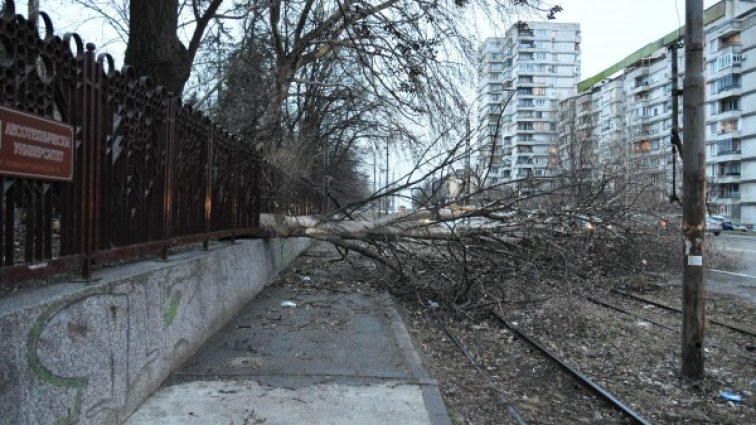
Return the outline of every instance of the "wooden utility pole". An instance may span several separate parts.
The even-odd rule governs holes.
[[[703,0],[686,0],[685,61],[685,72],[683,83],[683,230],[685,248],[682,304],[683,312],[682,333],[681,372],[684,377],[695,380],[703,379],[704,373],[704,262],[705,193],[705,141],[704,92],[703,57],[704,43],[703,20]]]
[[[682,155],[683,150],[681,140],[679,134],[679,96],[683,93],[679,88],[678,55],[678,49],[682,46],[676,39],[669,47],[671,58],[671,116],[672,121],[671,132],[672,154],[672,181],[671,194],[669,198],[671,203],[677,202],[680,203],[680,200],[677,195],[677,160],[678,152]]]

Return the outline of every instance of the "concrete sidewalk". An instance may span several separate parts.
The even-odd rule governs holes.
[[[199,424],[247,425],[310,424],[371,424],[446,425],[450,423],[435,381],[426,374],[400,317],[387,294],[356,294],[298,287],[274,285],[266,289],[168,379],[127,421],[126,425]],[[286,307],[287,301],[297,305]]]

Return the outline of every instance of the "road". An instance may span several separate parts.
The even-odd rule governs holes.
[[[743,235],[726,232],[717,237],[707,235],[708,238],[714,242],[715,247],[731,255],[737,262],[735,269],[727,271],[713,269],[707,270],[707,290],[712,292],[735,295],[748,300],[756,304],[756,236]]]

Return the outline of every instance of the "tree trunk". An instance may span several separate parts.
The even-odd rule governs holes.
[[[257,144],[267,150],[274,149],[280,147],[280,135],[282,113],[282,109],[287,96],[289,88],[296,72],[296,65],[294,61],[289,59],[279,60],[275,85],[271,90],[270,97],[260,122],[260,128],[257,134]]]
[[[180,41],[176,33],[178,18],[177,14],[178,6],[178,0],[130,0],[130,9],[129,38],[125,58],[125,63],[135,68],[138,75],[149,76],[155,84],[164,86],[176,95],[181,96],[184,87],[190,75],[192,60],[187,48]]]

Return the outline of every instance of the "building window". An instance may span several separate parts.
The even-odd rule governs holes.
[[[734,65],[739,65],[742,61],[742,55],[728,52],[722,56],[717,59],[716,64],[716,71],[720,71],[730,67]]]
[[[741,154],[741,143],[739,139],[729,139],[727,140],[719,141],[716,145],[712,145],[712,148],[716,146],[716,151],[715,155]]]
[[[650,151],[651,147],[651,142],[648,140],[642,140],[635,143],[634,142],[633,148],[633,152],[636,153],[646,153]]]
[[[533,130],[533,123],[531,122],[518,122],[517,125],[517,129],[520,130]]]
[[[724,99],[719,102],[719,111],[723,113],[733,111],[739,111],[739,98],[727,98],[729,99]]]
[[[730,120],[720,121],[719,132],[721,134],[730,133],[738,130],[738,121],[737,119],[735,120]]]
[[[732,56],[729,54],[727,54],[722,56],[717,59],[717,71],[718,71],[722,70],[731,66],[732,60]]]
[[[723,50],[728,48],[735,44],[739,44],[741,41],[741,33],[736,33],[726,37],[721,38],[718,40],[712,40],[711,43],[719,48],[719,50]],[[712,53],[716,51],[715,49]]]
[[[730,161],[732,162],[727,162],[718,164],[717,175],[720,176],[737,176],[741,174],[740,167],[740,162]]]
[[[729,74],[715,81],[717,92],[720,92],[740,87],[740,75],[734,74]]]
[[[716,53],[719,49],[719,44],[718,40],[711,40],[709,43],[709,53]]]

